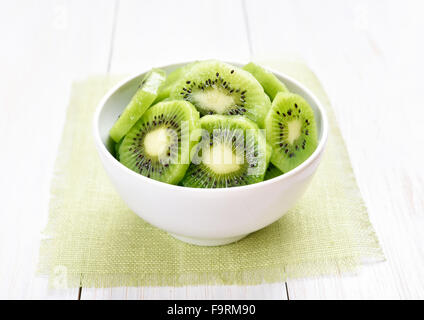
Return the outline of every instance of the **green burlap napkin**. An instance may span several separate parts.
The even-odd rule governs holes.
[[[91,131],[93,113],[100,98],[117,79],[108,76],[94,77],[74,84],[51,190],[52,194],[49,219],[45,232],[46,238],[41,242],[39,272],[50,276],[52,286],[76,287],[144,286],[174,286],[204,284],[253,284],[282,281],[289,278],[348,272],[355,271],[364,260],[380,260],[384,259],[375,234],[368,218],[367,211],[357,186],[345,146],[326,95],[313,73],[303,63],[278,61],[268,65],[297,79],[314,92],[327,108],[330,126],[330,133],[324,158],[307,192],[296,206],[280,220],[266,228],[250,235],[237,243],[219,247],[200,247],[186,244],[174,239],[166,233],[148,224],[127,208],[110,183],[101,165],[94,147]]]

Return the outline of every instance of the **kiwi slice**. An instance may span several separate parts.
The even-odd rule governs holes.
[[[284,173],[276,167],[271,163],[270,163],[267,169],[264,180],[269,180],[278,176],[282,175]]]
[[[273,101],[271,109],[266,118],[266,129],[267,139],[273,148],[271,159],[272,164],[282,171],[287,172],[300,164],[310,156],[316,148],[318,143],[316,124],[313,111],[307,102],[300,96],[296,94],[279,92],[276,96]]]
[[[247,117],[262,127],[264,119],[270,107],[270,100],[257,80],[248,72],[241,69],[225,63],[213,60],[209,60],[196,63],[185,73],[182,76],[172,89],[170,96],[175,99],[183,99],[194,104],[199,111],[201,115],[219,114],[226,115],[242,115]]]
[[[176,101],[160,102],[148,109],[125,137],[119,149],[119,158],[120,162],[130,169],[147,177],[160,181],[172,184],[178,184],[183,177],[189,166],[190,162],[189,153],[198,141],[191,141],[190,135],[192,131],[198,128],[199,113],[188,101]]]
[[[115,157],[119,162],[119,149],[121,145],[124,138],[123,138],[117,143],[115,143],[114,147]]]
[[[118,119],[110,131],[110,136],[115,142],[119,142],[127,133],[153,102],[156,98],[160,87],[163,83],[165,81],[166,75],[165,71],[158,69],[152,69],[142,80],[135,94]]]
[[[289,92],[284,83],[280,82],[274,74],[266,70],[260,66],[252,62],[251,62],[243,67],[243,69],[251,73],[258,81],[262,86],[267,95],[273,100],[278,92]]]
[[[200,118],[200,123],[202,130],[202,136],[201,140],[196,147],[196,153],[186,175],[182,181],[182,185],[186,187],[205,188],[222,188],[246,185],[258,182],[263,181],[266,169],[269,159],[267,152],[266,140],[264,136],[260,131],[257,125],[247,118],[240,116],[212,115],[208,115]]]
[[[185,65],[176,69],[170,73],[169,74],[166,78],[165,82],[162,85],[159,91],[157,98],[156,98],[154,103],[155,103],[169,99],[169,96],[173,88],[180,78],[186,73],[190,70],[190,68],[197,62],[193,62]]]

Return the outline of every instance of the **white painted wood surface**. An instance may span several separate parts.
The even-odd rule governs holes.
[[[424,91],[424,83],[420,77],[424,72],[424,44],[422,40],[424,3],[420,1],[342,1],[338,0],[264,1],[202,1],[50,0],[35,1],[21,0],[0,2],[0,135],[3,139],[0,166],[1,221],[0,228],[0,298],[12,299],[55,298],[78,299],[183,299],[188,298],[227,299],[390,298],[424,298],[424,136],[421,132],[424,110],[421,96]],[[205,286],[174,288],[130,288],[47,290],[47,280],[35,276],[40,233],[46,223],[50,181],[72,81],[94,73],[131,73],[139,69],[178,61],[211,57],[230,60],[247,60],[279,55],[290,52],[302,55],[320,78],[332,102],[350,154],[359,185],[370,211],[370,217],[377,231],[387,258],[386,262],[363,267],[359,275],[324,277],[313,279],[291,280],[286,283],[255,286]]]

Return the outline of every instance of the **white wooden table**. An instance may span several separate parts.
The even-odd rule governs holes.
[[[424,102],[424,62],[423,19],[424,5],[422,1],[329,1],[255,1],[251,0],[179,1],[74,0],[12,1],[0,1],[0,134],[2,138],[0,164],[0,298],[139,299],[164,298],[239,298],[307,299],[315,298],[424,298]],[[291,280],[286,283],[254,286],[208,286],[173,288],[131,288],[48,290],[46,279],[35,276],[40,236],[47,219],[50,180],[63,124],[72,81],[94,73],[132,73],[143,68],[192,59],[213,58],[231,60],[245,60],[283,52],[301,54],[320,78],[331,99],[352,160],[359,184],[387,258],[386,262],[364,267],[358,275],[299,280]]]

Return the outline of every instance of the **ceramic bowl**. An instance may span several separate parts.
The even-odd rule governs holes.
[[[121,82],[109,91],[99,104],[95,113],[93,131],[95,144],[106,172],[117,191],[130,209],[147,222],[167,232],[175,238],[192,244],[209,246],[224,245],[241,239],[249,234],[267,226],[279,219],[301,198],[308,186],[320,162],[326,143],[328,131],[328,123],[324,109],[319,100],[303,85],[282,73],[271,70],[280,80],[284,82],[290,91],[299,94],[306,99],[314,111],[317,124],[319,144],[311,156],[303,163],[288,173],[270,180],[250,185],[230,188],[214,189],[198,189],[166,184],[143,176],[127,168],[114,158],[112,153],[113,147],[108,132],[133,95],[141,79],[148,70],[143,71]],[[169,72],[186,63],[159,67]],[[230,63],[241,67],[241,63]]]

